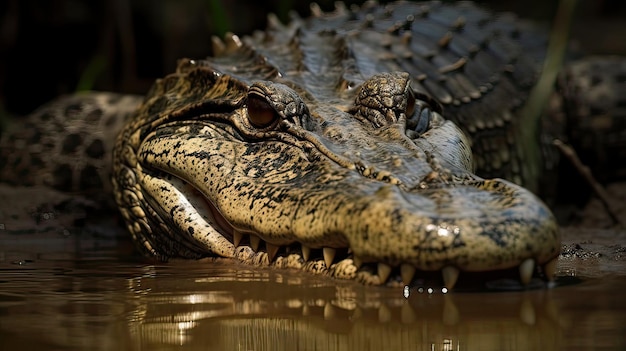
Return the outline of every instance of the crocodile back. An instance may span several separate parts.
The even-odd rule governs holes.
[[[348,9],[339,5],[333,13],[323,13],[314,7],[312,17],[305,19],[294,16],[288,25],[284,25],[270,15],[268,29],[242,39],[228,34],[225,41],[216,40],[214,46],[216,57],[208,59],[216,69],[244,80],[287,80],[294,83],[297,91],[307,93],[317,100],[333,103],[333,98],[350,87],[355,87],[377,72],[404,71],[410,73],[412,89],[420,96],[431,99],[433,104],[438,104],[445,117],[454,121],[471,137],[478,174],[485,177],[503,177],[521,184],[527,183],[529,175],[524,173],[522,165],[529,142],[520,142],[520,123],[518,115],[539,75],[540,63],[544,55],[547,39],[543,29],[506,13],[494,14],[467,1],[453,4],[399,2],[384,6],[367,3],[361,7]],[[540,139],[537,135],[532,146],[536,147]]]

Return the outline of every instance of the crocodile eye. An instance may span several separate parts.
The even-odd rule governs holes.
[[[279,115],[269,102],[264,98],[254,93],[249,93],[247,99],[247,103],[248,119],[251,124],[255,127],[259,128],[263,128],[267,127],[279,119]]]

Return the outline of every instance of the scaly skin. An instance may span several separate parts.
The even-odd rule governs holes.
[[[454,36],[445,43],[430,43],[438,52],[428,61],[420,56],[415,42],[422,26],[441,27],[438,17],[462,13],[472,20],[483,15],[480,9],[465,4],[455,8],[434,4],[422,5],[398,3],[383,11],[382,7],[365,8],[355,15],[342,10],[305,21],[295,19],[287,28],[273,20],[268,31],[243,40],[228,34],[225,43],[215,40],[216,56],[205,60],[181,60],[176,72],[158,81],[118,139],[114,151],[114,192],[129,230],[145,254],[161,258],[218,256],[236,258],[251,264],[289,267],[382,285],[396,268],[408,285],[417,271],[443,271],[445,285],[453,287],[459,271],[489,271],[520,267],[522,283],[529,281],[536,264],[544,266],[545,276],[551,280],[560,246],[560,233],[551,212],[531,192],[502,179],[485,180],[473,174],[473,163],[468,138],[453,122],[442,119],[440,103],[448,107],[449,117],[460,122],[465,118],[460,108],[485,114],[474,117],[475,126],[492,117],[513,114],[520,101],[506,101],[496,107],[488,105],[491,98],[526,94],[508,89],[518,83],[512,75],[479,83],[474,62],[459,55]],[[535,72],[528,56],[500,57],[495,47],[499,45],[521,49],[516,43],[499,38],[484,42],[489,60],[507,70]],[[475,34],[470,28],[476,22],[449,21],[460,37]],[[415,14],[394,30],[384,30],[408,14]],[[434,85],[435,76],[444,74],[449,84]],[[433,66],[430,72],[419,70],[424,61]],[[504,143],[496,153],[507,154],[509,145]],[[380,17],[368,23],[366,12]],[[509,123],[501,118],[490,127]],[[323,255],[315,255],[314,249],[322,249]],[[518,161],[506,154],[507,162]],[[457,82],[466,89],[455,90]]]

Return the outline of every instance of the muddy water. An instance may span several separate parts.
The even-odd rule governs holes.
[[[133,258],[127,245],[96,237],[88,239],[55,233],[31,235],[0,235],[0,350],[180,350],[182,345],[186,350],[395,350],[527,350],[626,349],[626,270],[614,256],[609,261],[564,259],[560,267],[559,287],[518,292],[464,293],[421,292],[414,286],[405,298],[403,289],[366,287],[356,284],[284,271],[253,269],[226,260],[218,263],[178,262],[155,265]]]

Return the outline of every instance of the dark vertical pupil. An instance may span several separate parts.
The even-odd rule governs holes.
[[[278,118],[278,114],[274,109],[264,98],[259,96],[255,94],[249,94],[247,100],[248,117],[250,122],[253,126],[261,128],[266,127],[272,123]]]

